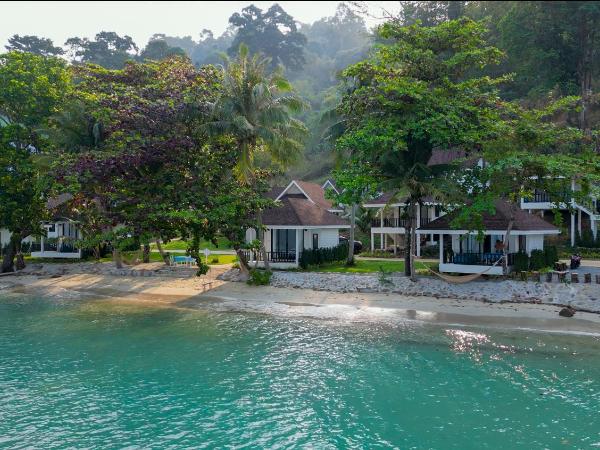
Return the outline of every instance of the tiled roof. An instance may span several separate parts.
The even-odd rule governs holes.
[[[58,196],[51,198],[48,199],[46,203],[46,208],[50,210],[56,208],[73,199],[73,196],[69,193],[62,193],[64,194],[59,194]]]
[[[465,159],[462,164],[463,167],[471,167],[476,165],[480,158],[477,156],[469,155],[465,150],[456,148],[446,149],[441,149],[437,148],[432,150],[432,154],[427,164],[428,166],[443,165],[451,164],[457,160],[461,159]]]
[[[269,209],[263,212],[262,219],[263,224],[267,226],[334,226],[347,227],[349,222],[330,212],[326,208],[311,202],[305,198],[300,194],[285,195],[280,201],[281,206]]]
[[[516,206],[513,212],[514,216],[513,230],[518,231],[558,231],[558,228],[546,221],[536,214],[531,214],[524,210]],[[507,202],[503,200],[497,200],[495,203],[496,214],[482,213],[483,225],[486,230],[506,230],[509,224],[511,215],[511,205]],[[455,230],[450,224],[453,219],[457,216],[457,212],[453,212],[436,219],[420,227],[420,230]]]
[[[321,186],[317,184],[308,182],[295,180],[296,184],[308,195],[313,202],[322,207],[328,209],[332,209],[332,202],[325,198],[325,189]]]

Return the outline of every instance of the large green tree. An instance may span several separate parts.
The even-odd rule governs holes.
[[[6,227],[12,234],[11,242],[4,255],[1,272],[13,271],[15,255],[17,259],[17,268],[25,267],[21,252],[21,240],[30,235],[41,234],[40,222],[46,214],[45,203],[48,188],[42,159],[48,152],[48,143],[45,135],[42,131],[47,124],[50,117],[61,107],[64,97],[70,89],[70,78],[64,62],[57,58],[49,58],[26,52],[13,51],[0,56],[0,116],[2,120],[0,127],[0,227]]]
[[[157,39],[153,39],[148,42],[145,48],[141,51],[140,56],[141,60],[149,59],[154,60],[159,60],[174,56],[185,56],[186,54],[182,48],[178,47],[173,47],[168,44],[165,40]]]
[[[9,51],[16,51],[27,52],[43,56],[59,56],[65,53],[62,48],[54,45],[52,40],[47,38],[42,38],[30,35],[25,35],[21,36],[17,34],[8,39],[8,44],[4,47]]]
[[[343,74],[349,81],[349,89],[337,110],[344,120],[345,130],[336,147],[346,155],[339,182],[344,185],[345,173],[360,172],[365,184],[362,189],[373,189],[373,182],[382,190],[391,190],[399,197],[406,198],[409,205],[410,231],[410,260],[415,252],[416,210],[425,195],[434,195],[441,200],[444,196],[437,186],[437,180],[447,168],[443,166],[431,167],[427,164],[434,148],[464,147],[471,150],[492,134],[498,115],[496,86],[506,78],[494,79],[476,74],[489,65],[498,64],[502,54],[498,49],[488,46],[484,38],[486,30],[482,25],[466,18],[442,23],[436,27],[403,26],[393,20],[379,28],[378,35],[383,42],[371,57],[346,69]],[[407,264],[413,276],[415,264]]]
[[[228,51],[230,55],[235,55],[242,43],[246,45],[252,53],[261,53],[271,59],[273,67],[278,64],[282,64],[289,69],[296,70],[304,66],[304,47],[306,43],[306,37],[298,31],[296,22],[277,2],[264,12],[253,4],[245,8],[239,13],[235,13],[230,17],[229,22],[238,31]]]
[[[126,61],[133,59],[138,51],[138,47],[130,36],[120,36],[114,32],[109,32],[103,31],[95,35],[94,41],[87,38],[72,37],[68,39],[65,44],[69,49],[69,53],[73,62],[82,63],[93,63],[109,69],[120,69],[124,67]]]

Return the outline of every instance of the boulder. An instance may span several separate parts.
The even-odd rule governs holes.
[[[560,310],[559,315],[563,317],[573,317],[575,313],[576,312],[574,308],[570,307],[565,307]]]

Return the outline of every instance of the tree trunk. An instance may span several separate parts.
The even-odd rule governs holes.
[[[351,207],[350,222],[350,232],[348,246],[349,244],[348,252],[347,265],[354,265],[354,245],[355,237],[356,215],[356,206],[354,203]]]
[[[250,269],[246,258],[243,251],[242,250],[239,246],[234,246],[238,260],[240,268],[240,272],[244,275],[248,277]]]
[[[14,240],[11,238],[10,242],[6,248],[6,252],[4,253],[2,262],[1,273],[14,272],[15,268],[14,265],[14,261],[16,253],[16,248],[14,244]]]
[[[409,225],[405,229],[404,257],[405,267],[405,276],[411,276],[411,259],[410,255],[411,251],[410,252],[411,244],[411,226],[409,221]]]
[[[16,269],[17,271],[25,269],[26,266],[21,246],[22,246],[22,238],[19,238],[19,239],[15,241],[16,259]]]
[[[514,223],[514,212],[511,206],[511,214],[504,239],[503,248],[503,275],[508,275],[508,259],[507,255],[508,255],[507,251],[509,244],[510,233],[511,233]]]
[[[170,264],[170,260],[168,256],[164,251],[162,247],[161,243],[159,239],[156,239],[155,242],[158,250],[165,264],[169,266]]]
[[[415,268],[414,259],[416,251],[416,244],[417,246],[416,237],[416,230],[417,226],[416,219],[416,209],[418,204],[414,203],[411,206],[411,217],[410,221],[411,225],[410,254],[410,277],[411,281],[416,281],[416,272]]]
[[[262,217],[259,213],[258,235],[260,243],[260,252],[262,256],[264,265],[264,269],[267,271],[270,271],[270,262],[269,262],[267,253],[264,241],[264,230],[262,221]]]
[[[115,263],[117,269],[122,269],[123,267],[121,253],[119,249],[113,248],[113,260]]]
[[[149,263],[150,261],[150,245],[147,243],[146,242],[143,246],[143,263]]]
[[[581,16],[580,31],[580,41],[581,55],[578,69],[580,81],[581,106],[580,115],[580,128],[586,136],[591,137],[592,135],[589,120],[589,108],[592,95],[592,80],[593,58],[593,46],[595,27],[593,23],[590,23],[590,18],[586,12],[580,11]]]

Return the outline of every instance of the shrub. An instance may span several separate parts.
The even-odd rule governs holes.
[[[596,242],[594,239],[592,231],[589,229],[584,229],[581,234],[577,233],[576,240],[577,247],[578,246],[582,247],[591,248],[596,247]]]
[[[546,266],[546,253],[542,250],[532,250],[531,255],[529,261],[529,268],[532,270],[538,270]]]
[[[439,255],[439,245],[430,245],[432,246],[427,246],[423,248],[422,247],[421,254],[424,257],[436,257],[436,259]]]
[[[545,259],[545,266],[548,267],[553,267],[554,263],[558,261],[559,260],[557,247],[555,246],[547,246],[544,251]]]
[[[247,284],[256,286],[265,285],[269,285],[272,275],[271,271],[260,270],[256,269],[252,269],[250,272],[250,277],[247,282]]]
[[[303,251],[300,257],[299,266],[305,270],[308,266],[317,266],[325,263],[341,261],[345,261],[348,256],[348,243],[342,243],[337,246],[328,248],[309,249]]]
[[[217,256],[213,256],[211,259],[211,263],[214,264],[218,264],[219,262],[219,257]]]
[[[209,270],[210,269],[208,265],[201,261],[198,261],[198,269],[196,273],[196,277],[197,276],[205,275]]]
[[[383,265],[380,265],[378,278],[381,285],[392,285],[393,283],[390,277],[390,276],[392,272],[391,270],[387,270]]]
[[[529,257],[526,252],[520,251],[514,255],[514,270],[518,272],[523,271],[527,271],[529,268]]]

